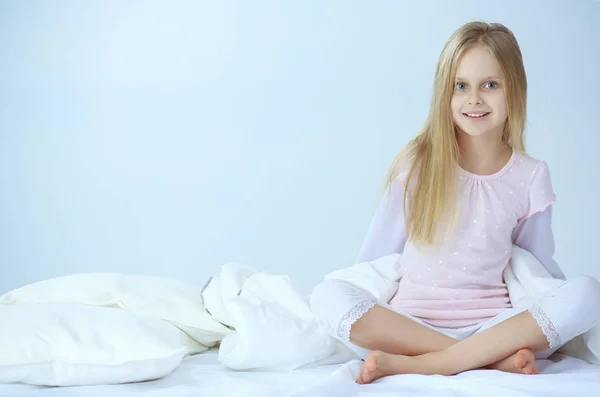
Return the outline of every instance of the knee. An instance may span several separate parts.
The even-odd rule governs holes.
[[[574,288],[580,292],[584,299],[593,301],[600,302],[600,281],[594,277],[590,276],[579,276],[568,281],[568,283],[572,283]]]
[[[309,302],[311,310],[313,314],[317,315],[326,303],[328,295],[331,295],[333,287],[331,284],[331,280],[326,280],[315,286],[311,294]]]
[[[328,313],[333,306],[348,300],[357,288],[350,283],[343,280],[331,279],[327,279],[318,284],[313,290],[310,297],[310,305],[311,311],[318,319],[322,319],[326,313]]]
[[[332,317],[336,315],[332,310],[333,305],[342,298],[343,291],[340,285],[341,281],[337,280],[324,280],[315,287],[311,293],[309,303],[311,312],[314,318],[322,324],[331,327]]]
[[[374,297],[366,291],[351,283],[343,280],[333,279],[327,279],[314,287],[309,300],[310,309],[312,314],[315,319],[329,330],[332,335],[336,335],[338,326],[342,318],[357,305],[365,301],[374,301]]]
[[[600,318],[600,281],[592,276],[579,276],[567,281],[568,289],[573,293],[574,306],[582,312],[588,314],[593,314]]]

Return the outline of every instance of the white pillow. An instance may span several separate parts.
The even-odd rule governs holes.
[[[164,277],[107,273],[66,275],[65,276],[46,280],[27,285],[7,293],[0,298],[0,304],[45,302],[50,303],[78,303],[99,306],[122,308],[132,312],[150,315],[156,318],[164,320],[180,328],[197,341],[209,347],[215,346],[231,330],[211,317],[204,307],[201,288],[176,280]]]
[[[122,309],[73,304],[29,304],[0,305],[0,383],[25,383],[34,385],[63,386],[125,383],[156,379],[171,373],[187,355],[207,350],[173,325],[149,316],[129,312]]]

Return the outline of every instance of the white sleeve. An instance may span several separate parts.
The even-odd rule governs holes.
[[[565,280],[565,276],[556,261],[554,260],[555,246],[554,236],[552,230],[552,205],[546,207],[543,211],[536,212],[521,222],[513,232],[513,240],[514,244],[534,255],[546,269],[552,277]]]
[[[406,238],[404,212],[404,185],[400,178],[396,178],[392,183],[390,188],[386,190],[380,202],[366,234],[363,244],[357,257],[355,263],[370,261],[395,253],[402,253],[406,242]]]

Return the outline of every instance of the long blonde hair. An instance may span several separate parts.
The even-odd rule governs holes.
[[[527,81],[520,49],[516,39],[512,32],[502,24],[476,21],[463,25],[452,34],[443,48],[437,65],[429,114],[423,127],[416,137],[410,141],[396,157],[388,173],[386,184],[389,188],[402,169],[408,169],[405,185],[404,204],[407,236],[414,241],[419,243],[432,244],[437,238],[443,224],[450,226],[454,224],[456,213],[456,172],[460,159],[457,130],[452,118],[450,104],[454,91],[456,72],[462,56],[470,49],[477,45],[482,45],[488,49],[497,60],[505,78],[504,94],[505,94],[508,118],[504,128],[503,141],[515,150],[525,153],[523,134],[525,128]],[[410,200],[410,213],[406,214],[407,200]],[[414,177],[414,189],[409,188]]]

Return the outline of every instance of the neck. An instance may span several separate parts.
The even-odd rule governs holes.
[[[501,134],[487,134],[484,136],[473,137],[461,131],[458,135],[461,155],[461,167],[472,173],[484,175],[497,173],[506,164],[512,153],[511,148],[503,142]]]

